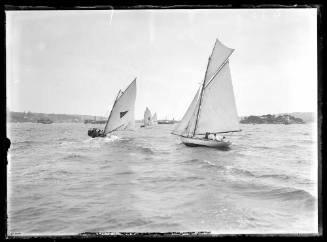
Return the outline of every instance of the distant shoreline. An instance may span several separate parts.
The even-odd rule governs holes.
[[[19,112],[11,111],[7,113],[7,122],[12,123],[21,123],[28,122],[37,123],[37,120],[47,118],[51,120],[55,123],[84,123],[85,121],[89,121],[85,123],[90,123],[90,120],[95,121],[99,121],[99,123],[104,123],[107,119],[107,117],[101,116],[88,115],[68,114],[58,114],[50,113],[52,114],[45,113],[23,112]],[[301,119],[305,123],[314,122],[314,112],[294,112],[292,113],[274,114],[260,115],[262,116],[256,115],[252,115],[239,117],[241,124],[245,122],[241,120],[245,120],[251,117],[260,117],[269,115],[277,117],[283,115],[289,115],[297,119]],[[137,123],[141,123],[143,120],[136,120]]]

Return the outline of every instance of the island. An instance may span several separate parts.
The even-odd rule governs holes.
[[[256,116],[252,115],[247,117],[243,117],[240,121],[240,123],[247,124],[292,124],[302,124],[306,123],[300,118],[297,118],[291,115],[286,114],[282,115],[276,115],[266,114],[268,115]]]

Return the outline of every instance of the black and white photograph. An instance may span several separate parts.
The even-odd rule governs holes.
[[[88,233],[104,234],[139,233],[200,233],[209,235],[272,234],[319,235],[318,211],[319,195],[318,82],[317,7],[294,8],[214,8],[72,9],[68,10],[26,9],[9,9],[5,10],[6,86],[6,133],[11,143],[7,158],[7,236],[76,236]]]

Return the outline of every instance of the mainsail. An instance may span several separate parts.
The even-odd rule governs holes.
[[[132,129],[134,128],[135,124],[134,112],[136,95],[136,77],[132,83],[128,86],[124,92],[120,90],[117,96],[110,114],[104,130],[106,134],[117,130]]]
[[[146,109],[144,113],[144,126],[148,126],[152,124],[151,119],[151,112],[147,106]]]
[[[229,58],[234,50],[225,46],[217,39],[211,55],[209,59],[205,76],[201,89],[199,89],[187,111],[180,122],[176,127],[172,133],[183,136],[192,137],[196,135],[202,135],[206,133],[215,133],[239,131],[239,125],[235,101],[229,65]]]
[[[229,63],[227,62],[221,69],[219,72],[205,88],[204,88],[201,106],[199,112],[198,123],[194,134],[204,134],[208,132],[212,133],[227,132],[239,130],[239,126],[238,117],[235,104],[234,95],[230,72]]]

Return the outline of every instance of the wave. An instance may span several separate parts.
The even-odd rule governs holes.
[[[66,160],[80,158],[86,158],[86,156],[78,154],[71,154],[64,156],[63,159]]]
[[[307,191],[300,189],[288,187],[283,187],[281,188],[274,189],[267,191],[261,191],[260,193],[260,197],[270,199],[270,198],[283,200],[284,201],[301,201],[305,202],[306,205],[314,205],[317,199]]]
[[[135,173],[131,171],[125,171],[123,172],[118,172],[114,174],[116,175],[129,175]]]
[[[31,144],[38,143],[36,141],[30,140],[26,140],[24,141],[20,141],[12,142],[13,145],[17,145],[18,143],[18,145]]]
[[[290,144],[288,145],[283,145],[279,147],[281,148],[300,148],[298,145],[294,144]]]
[[[200,161],[199,159],[190,159],[182,161],[182,163],[189,164],[193,164]]]
[[[230,175],[234,177],[236,179],[240,177],[259,179],[271,179],[283,182],[287,181],[291,181],[302,184],[313,184],[313,181],[310,180],[303,177],[297,176],[293,176],[285,174],[258,174],[259,172],[250,171],[246,169],[238,168],[227,165],[216,164],[213,162],[208,160],[190,159],[192,160],[187,160],[182,163],[192,163],[196,162],[201,161],[207,166],[216,168],[218,172],[221,172],[226,175]]]
[[[293,202],[300,203],[307,208],[312,208],[315,206],[317,199],[307,191],[298,188],[288,187],[277,187],[269,185],[264,184],[252,183],[246,183],[239,181],[229,185],[238,190],[242,194],[249,196],[253,196],[258,199],[273,200],[280,200],[286,202]]]
[[[273,147],[263,146],[253,146],[253,148],[265,149],[268,150],[273,149]]]
[[[134,146],[136,147],[131,147],[131,150],[138,149],[136,150],[142,154],[150,154],[152,155],[156,153],[152,148],[138,145]]]
[[[291,179],[291,177],[287,175],[283,174],[266,174],[257,176],[259,178],[273,178],[283,180],[287,180]]]

